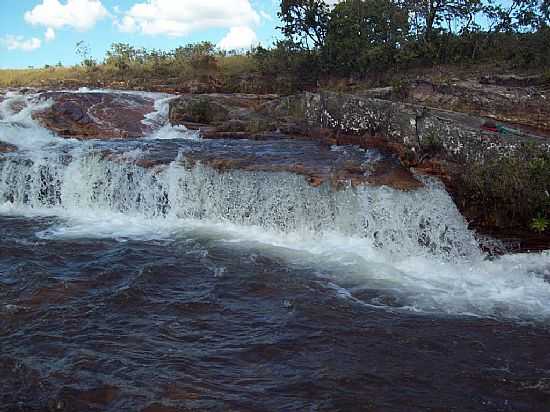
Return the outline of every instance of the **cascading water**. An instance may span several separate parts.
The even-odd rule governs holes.
[[[384,187],[341,185],[337,191],[329,180],[315,188],[304,176],[287,171],[340,171],[347,164],[369,166],[383,158],[379,154],[344,145],[332,150],[316,143],[284,139],[267,142],[200,139],[197,133],[167,125],[168,104],[172,96],[148,93],[128,98],[120,92],[83,90],[70,104],[85,102],[97,105],[87,116],[106,130],[113,119],[106,101],[124,110],[127,101],[134,115],[155,109],[142,120],[147,135],[140,139],[78,141],[62,138],[38,125],[32,113],[60,103],[40,95],[0,94],[0,144],[0,151],[0,206],[0,410],[17,411],[69,410],[106,412],[168,410],[331,410],[402,410],[545,411],[549,403],[550,361],[547,353],[550,342],[550,253],[486,256],[440,181],[426,178],[422,189],[406,192]],[[219,158],[240,167],[211,168]]]
[[[300,259],[321,261],[319,268],[336,263],[341,264],[334,281],[338,284],[338,276],[352,280],[354,288],[368,287],[369,282],[394,291],[403,296],[403,305],[417,310],[508,317],[523,316],[550,317],[550,284],[545,280],[550,270],[549,254],[507,256],[490,261],[481,253],[475,238],[442,185],[432,179],[425,179],[425,188],[411,192],[402,192],[384,187],[365,187],[334,190],[328,183],[317,188],[310,186],[302,176],[286,173],[251,172],[237,170],[221,173],[200,164],[189,166],[181,155],[167,165],[148,168],[141,167],[134,161],[143,155],[140,149],[124,153],[114,160],[92,145],[81,143],[55,151],[38,144],[28,155],[13,154],[0,161],[0,201],[2,213],[56,216],[65,220],[38,235],[44,238],[101,237],[124,239],[176,239],[179,231],[192,227],[209,227],[241,241],[254,241],[280,248],[304,252]],[[43,107],[49,103],[23,98],[29,107],[15,116],[29,128],[25,133],[40,131],[49,143],[57,139],[30,120],[30,112]],[[147,119],[161,129],[165,127],[168,97],[160,96],[155,107],[157,111]],[[25,134],[6,140],[29,148]],[[6,108],[11,101],[7,100],[2,105],[3,118],[14,119]]]

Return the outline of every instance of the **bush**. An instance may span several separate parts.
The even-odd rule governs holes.
[[[459,194],[463,201],[475,208],[486,222],[504,227],[520,226],[524,228],[533,228],[532,224],[535,219],[550,219],[550,153],[541,148],[527,146],[519,149],[516,153],[483,163],[475,162],[466,165],[459,186]]]
[[[319,53],[313,50],[307,50],[301,49],[291,42],[287,41],[278,41],[273,49],[267,49],[260,47],[254,50],[253,57],[257,63],[259,72],[264,78],[265,82],[272,85],[273,90],[285,94],[291,94],[298,90],[303,90],[312,88],[316,88],[321,75],[321,65]]]
[[[331,13],[323,53],[326,67],[333,73],[345,76],[354,75],[364,76],[370,71],[382,71],[394,66],[399,48],[405,41],[409,28],[407,10],[388,0],[347,0],[336,5]]]

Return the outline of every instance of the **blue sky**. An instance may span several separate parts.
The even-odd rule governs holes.
[[[169,49],[198,40],[209,40],[225,48],[244,47],[253,43],[271,44],[277,35],[277,20],[278,0],[0,0],[0,68],[24,68],[30,66],[41,67],[47,64],[53,65],[60,61],[65,65],[77,64],[80,59],[75,53],[75,44],[82,39],[89,44],[94,58],[101,59],[112,42],[126,42],[138,47]]]

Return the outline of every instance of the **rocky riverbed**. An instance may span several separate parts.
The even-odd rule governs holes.
[[[544,123],[535,124],[532,116],[535,105],[543,114],[548,108],[544,91],[533,86],[534,90],[502,84],[502,79],[485,79],[476,86],[474,82],[443,86],[427,82],[412,82],[400,96],[394,89],[376,89],[354,95],[329,92],[307,93],[291,96],[211,93],[205,94],[163,95],[162,102],[156,101],[151,93],[70,91],[41,92],[36,99],[48,103],[43,109],[34,111],[32,115],[42,126],[64,138],[113,140],[141,138],[150,135],[158,125],[159,116],[167,116],[172,127],[192,131],[202,139],[222,142],[207,151],[193,150],[183,155],[189,165],[200,161],[219,171],[240,170],[295,173],[304,176],[311,185],[318,186],[329,180],[334,186],[357,185],[384,185],[402,190],[412,190],[423,186],[417,175],[432,175],[443,181],[463,212],[476,228],[527,248],[545,248],[548,243],[547,236],[531,233],[519,224],[515,228],[513,219],[479,212],[486,209],[485,205],[472,201],[472,195],[463,191],[463,169],[473,162],[483,164],[523,150],[524,146],[535,147],[542,152],[550,152],[549,140]],[[355,147],[374,153],[368,165],[359,158],[342,155],[334,147]],[[16,99],[9,104],[15,112],[25,110],[24,102]],[[465,101],[473,102],[466,113],[440,109],[465,107]],[[140,165],[151,166],[159,163],[158,159],[141,158]],[[518,107],[514,119],[508,115],[510,107]],[[13,145],[2,145],[3,152],[15,150]],[[164,162],[173,161],[169,155]]]

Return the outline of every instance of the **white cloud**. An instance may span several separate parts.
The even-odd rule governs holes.
[[[109,14],[102,4],[100,0],[67,0],[66,3],[62,3],[58,0],[41,0],[43,2],[24,14],[25,21],[34,25],[40,25],[54,29],[59,29],[64,27],[68,27],[83,31],[91,29],[99,20],[108,16]]]
[[[244,26],[239,26],[237,27],[232,27],[226,36],[218,43],[218,47],[223,50],[236,50],[249,48],[258,44],[256,33],[248,27]]]
[[[262,18],[268,21],[274,21],[274,19],[271,15],[266,12],[262,10],[259,11],[259,12]]]
[[[46,41],[51,41],[55,39],[56,35],[55,31],[50,26],[46,31],[44,36]]]
[[[120,31],[128,33],[136,32],[138,30],[138,26],[136,20],[132,17],[127,15],[122,18],[122,20],[116,20],[115,23],[119,29]]]
[[[122,19],[118,19],[114,22],[122,32],[139,32],[149,35],[183,36],[192,32],[214,28],[227,28],[239,26],[248,26],[260,23],[260,17],[251,5],[249,0],[203,0],[199,2],[195,0],[144,0],[143,2],[135,4],[127,11]]]
[[[30,39],[26,39],[22,36],[6,35],[1,40],[2,44],[9,50],[20,50],[29,52],[34,50],[40,48],[42,43],[40,39],[34,37]]]

